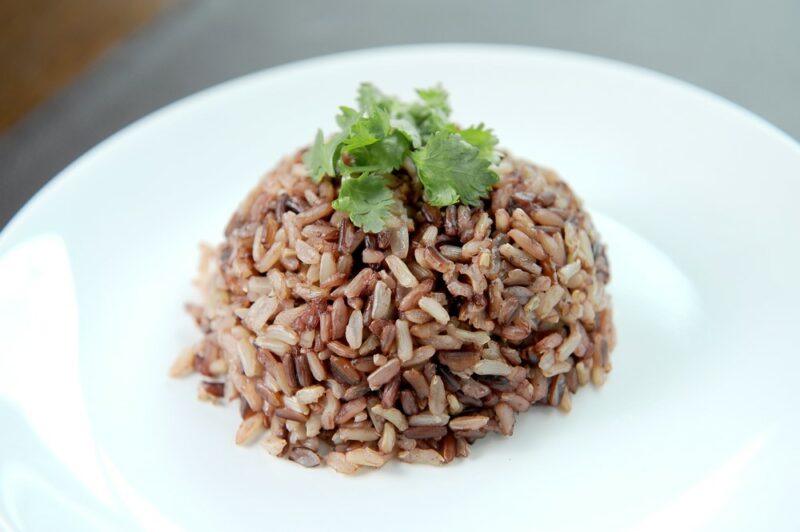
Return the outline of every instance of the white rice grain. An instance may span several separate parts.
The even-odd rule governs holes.
[[[411,288],[417,285],[418,281],[414,276],[404,261],[400,258],[394,255],[390,255],[385,258],[385,261],[390,270],[399,284],[407,288]]]
[[[383,466],[389,458],[389,455],[385,455],[367,447],[362,447],[362,448],[349,451],[345,455],[347,462],[354,465],[371,467],[375,468],[379,468]]]
[[[437,301],[431,297],[425,296],[419,299],[418,306],[426,312],[438,322],[442,324],[448,324],[450,317],[446,309]]]
[[[395,323],[396,331],[397,355],[400,360],[404,362],[411,359],[413,355],[413,345],[408,322],[399,318]]]
[[[294,248],[298,259],[302,262],[310,265],[319,264],[320,260],[320,256],[319,252],[306,242],[299,239],[295,243]]]
[[[362,346],[363,340],[363,315],[361,310],[354,310],[350,315],[345,333],[345,337],[348,344],[352,349],[358,349]]]
[[[479,375],[491,375],[506,376],[510,374],[512,367],[500,360],[479,360],[474,367],[474,372]]]
[[[438,466],[444,464],[444,459],[437,451],[430,449],[410,449],[412,450],[402,451],[398,454],[398,458],[404,462],[429,465]]]
[[[238,445],[246,445],[253,442],[265,431],[264,422],[264,417],[263,413],[259,412],[243,420],[237,430],[235,438],[235,443]]]

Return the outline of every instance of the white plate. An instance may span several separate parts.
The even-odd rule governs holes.
[[[762,120],[708,93],[653,73],[612,62],[560,52],[497,46],[424,46],[349,53],[290,65],[229,82],[167,107],[116,134],[70,166],[31,201],[2,233],[0,256],[0,523],[23,531],[146,528],[316,530],[504,530],[693,529],[790,530],[800,526],[795,500],[800,486],[800,428],[796,411],[798,297],[800,161],[799,145]],[[284,154],[311,140],[317,127],[332,128],[336,106],[352,101],[357,83],[369,79],[390,92],[410,97],[412,88],[441,81],[451,92],[457,121],[486,121],[513,152],[558,169],[590,206],[609,245],[619,342],[610,379],[602,390],[581,389],[568,416],[542,408],[521,416],[513,438],[490,438],[475,444],[471,458],[441,469],[398,465],[352,479],[274,459],[259,448],[235,448],[236,407],[216,408],[195,401],[195,380],[171,381],[165,376],[175,354],[198,336],[181,306],[190,297],[199,240],[218,241],[230,213],[259,176]]]

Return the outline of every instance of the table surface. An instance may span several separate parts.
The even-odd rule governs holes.
[[[181,97],[242,74],[309,57],[366,47],[425,42],[484,42],[520,44],[564,49],[616,59],[660,71],[715,92],[755,112],[796,138],[800,138],[800,30],[800,0],[672,0],[606,0],[590,2],[579,0],[497,0],[484,2],[460,0],[406,0],[401,11],[395,2],[347,0],[306,0],[301,2],[189,0],[166,14],[120,46],[112,50],[88,72],[0,137],[0,225],[4,225],[39,188],[77,157],[125,125]]]

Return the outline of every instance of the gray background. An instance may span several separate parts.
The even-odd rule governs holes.
[[[4,225],[31,195],[75,158],[124,125],[176,99],[232,77],[282,63],[338,51],[393,44],[428,42],[490,42],[523,44],[565,49],[613,58],[663,72],[723,95],[760,115],[794,137],[800,139],[800,0],[549,0],[504,0],[481,2],[453,0],[358,1],[354,0],[272,1],[244,1],[187,0],[105,56],[91,70],[0,138],[0,225]]]

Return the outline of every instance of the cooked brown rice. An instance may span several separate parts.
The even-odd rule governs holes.
[[[408,462],[439,465],[468,454],[469,445],[490,432],[512,435],[516,414],[534,405],[550,405],[569,412],[576,389],[590,381],[600,386],[611,368],[609,356],[615,342],[610,302],[604,288],[610,278],[605,249],[589,217],[568,186],[552,171],[504,154],[495,168],[501,179],[481,208],[462,206],[432,208],[406,187],[397,188],[408,208],[405,224],[376,234],[365,234],[330,205],[337,192],[330,180],[315,184],[309,179],[300,152],[283,160],[243,201],[225,230],[226,240],[217,248],[203,247],[198,283],[204,303],[187,307],[203,333],[203,339],[176,359],[171,375],[203,374],[198,397],[214,402],[239,400],[242,421],[235,438],[237,445],[260,441],[268,452],[311,468],[324,462],[343,474],[379,467],[393,457]]]

